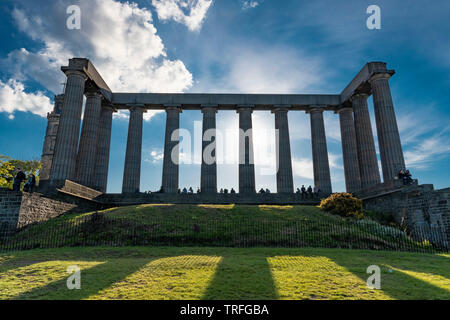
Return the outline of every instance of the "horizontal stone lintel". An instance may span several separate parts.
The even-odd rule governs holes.
[[[94,83],[105,99],[116,109],[129,109],[131,105],[142,105],[149,110],[164,110],[166,105],[179,105],[186,110],[201,110],[203,105],[217,105],[217,110],[236,110],[239,105],[253,105],[255,110],[265,110],[270,111],[279,106],[287,106],[289,110],[308,111],[312,105],[323,105],[325,110],[335,111],[348,102],[352,95],[358,92],[363,92],[370,91],[370,87],[367,84],[374,74],[384,73],[393,75],[396,71],[386,69],[386,62],[368,62],[352,80],[344,90],[339,94],[214,94],[192,93],[113,93],[94,66],[90,60],[83,58],[74,58],[69,60],[69,65],[61,68],[63,72],[74,70],[84,72],[91,82]]]

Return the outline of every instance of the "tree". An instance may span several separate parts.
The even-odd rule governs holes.
[[[0,187],[12,189],[13,181],[15,175],[20,168],[27,176],[30,174],[35,174],[38,183],[39,176],[38,178],[39,172],[42,166],[40,161],[36,160],[16,160],[4,155],[0,155]]]

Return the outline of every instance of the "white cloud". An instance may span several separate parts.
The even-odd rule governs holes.
[[[212,4],[212,0],[152,0],[152,4],[155,8],[159,19],[163,21],[172,19],[177,22],[186,25],[190,31],[199,31],[206,17],[207,12]]]
[[[256,8],[259,4],[259,2],[257,1],[243,1],[242,4],[242,9],[245,10]]]
[[[43,43],[42,49],[31,52],[25,48],[11,52],[1,63],[13,79],[22,81],[33,80],[54,93],[58,94],[65,77],[59,69],[61,65],[66,65],[71,57],[89,57],[113,91],[144,92],[183,92],[192,86],[192,75],[181,60],[170,60],[167,56],[162,39],[156,34],[157,30],[152,23],[152,14],[147,8],[139,8],[137,4],[128,2],[124,3],[112,0],[80,0],[80,5],[83,17],[81,30],[69,30],[65,28],[65,9],[70,4],[70,0],[62,0],[41,7],[27,2],[22,8],[18,6],[13,12],[13,16],[19,29],[36,41]],[[147,121],[156,112],[148,112],[144,116]],[[36,113],[34,108],[29,110],[42,116],[42,112]],[[49,16],[56,17],[53,19],[43,19]]]
[[[12,120],[14,119],[13,111],[22,111],[24,112],[29,111],[40,116],[45,117],[49,111],[53,109],[50,99],[41,92],[33,93],[26,93],[24,86],[20,81],[10,80],[6,83],[0,81],[0,112],[4,112],[9,113],[9,119]]]
[[[444,132],[443,132],[424,139],[414,147],[404,152],[405,158],[406,166],[411,168],[422,169],[429,167],[432,163],[444,157],[448,157],[450,150],[450,146],[449,137],[445,136]]]
[[[149,156],[144,159],[145,162],[152,163],[157,163],[162,161],[164,157],[164,155],[163,150],[159,149],[154,149],[150,152]]]

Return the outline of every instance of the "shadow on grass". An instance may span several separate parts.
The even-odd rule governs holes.
[[[121,281],[131,274],[137,271],[155,259],[136,259],[132,265],[128,260],[122,263],[116,260],[111,260],[91,268],[82,270],[81,283],[81,290],[69,290],[67,287],[67,276],[60,280],[24,293],[13,298],[15,300],[36,300],[34,299],[45,300],[59,299],[70,300],[79,300],[86,299],[109,287],[115,283]]]
[[[217,268],[213,278],[202,298],[204,300],[276,300],[278,296],[267,259],[264,255],[238,255],[224,254]]]
[[[344,254],[337,253],[333,254],[328,253],[322,255],[332,260],[337,264],[345,268],[365,282],[370,275],[366,271],[370,265],[378,265],[381,269],[381,290],[392,298],[401,300],[408,299],[450,299],[450,288],[447,290],[431,283],[396,270],[388,271],[392,267],[413,272],[420,272],[432,275],[437,275],[449,279],[450,269],[445,267],[448,263],[449,259],[445,257],[436,255],[430,256],[426,266],[422,263],[418,263],[417,259],[410,257],[393,262],[389,257],[373,255],[366,258],[362,255],[355,259],[350,258]]]

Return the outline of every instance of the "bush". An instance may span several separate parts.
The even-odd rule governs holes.
[[[344,217],[354,217],[358,219],[362,219],[364,215],[362,201],[358,199],[351,194],[347,193],[335,193],[327,198],[322,200],[320,204],[320,209],[326,212]]]

